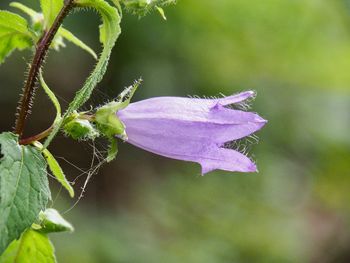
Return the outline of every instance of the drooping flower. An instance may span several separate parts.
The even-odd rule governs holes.
[[[131,103],[126,107],[117,111],[117,116],[124,125],[128,142],[147,151],[170,158],[187,161],[197,162],[202,166],[202,175],[216,169],[229,171],[250,172],[257,172],[257,167],[248,157],[236,150],[227,148],[225,144],[248,136],[262,128],[268,122],[255,113],[233,109],[230,105],[239,104],[254,96],[254,92],[248,91],[239,94],[217,99],[208,99],[173,97],[158,97]]]

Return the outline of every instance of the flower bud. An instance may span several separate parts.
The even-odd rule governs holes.
[[[84,118],[84,114],[75,112],[71,116],[67,118],[63,127],[65,134],[71,137],[76,140],[81,140],[94,139],[99,136],[99,133],[91,123],[88,119]]]

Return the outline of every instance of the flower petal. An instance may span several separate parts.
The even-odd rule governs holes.
[[[133,103],[124,109],[119,110],[117,113],[118,118],[122,121],[125,126],[128,142],[142,149],[164,156],[175,159],[196,162],[202,165],[202,174],[218,169],[229,171],[254,172],[257,170],[255,165],[249,158],[235,150],[224,148],[221,147],[227,142],[236,140],[247,136],[255,132],[263,127],[268,122],[255,113],[227,108],[226,106],[244,101],[249,98],[256,96],[254,92],[250,91],[223,98],[215,99],[205,99],[170,97],[158,97]]]
[[[257,172],[257,168],[255,164],[246,156],[234,150],[222,148],[212,149],[212,151],[207,153],[210,158],[206,158],[199,161],[202,167],[202,175],[217,169],[222,170],[234,172],[234,171],[241,172]]]
[[[138,147],[156,154],[175,159],[196,162],[201,164],[202,168],[202,173],[204,174],[210,171],[218,169],[229,171],[250,172],[256,172],[256,167],[250,159],[244,155],[234,150],[222,148],[220,146],[205,139],[184,137],[176,134],[176,131],[172,135],[164,133],[162,130],[155,130],[151,133],[140,130],[135,130],[133,129],[127,133],[129,138],[128,142]]]
[[[227,106],[233,104],[242,102],[250,98],[254,98],[256,94],[254,91],[248,91],[240,93],[233,95],[227,97],[221,98],[219,99],[218,103],[223,106]]]
[[[208,113],[214,108],[218,105],[225,106],[241,102],[256,95],[253,91],[248,91],[227,97],[212,99],[188,98],[178,97],[157,97],[149,99],[144,100],[130,104],[125,111],[131,115],[129,117],[137,118],[142,117],[143,114],[148,115],[146,114],[153,113],[151,114],[160,113],[159,117],[164,117],[188,119],[192,120],[195,118],[199,120],[206,119]],[[122,110],[118,112],[124,112]]]
[[[239,139],[250,135],[263,127],[266,122],[260,120],[258,116],[252,113],[248,113],[244,112],[242,119],[256,119],[260,121],[247,121],[240,124],[232,123],[228,122],[224,123],[216,123],[212,121],[192,122],[188,120],[176,120],[164,118],[159,118],[155,119],[147,117],[136,119],[129,119],[122,115],[119,116],[121,120],[126,126],[126,133],[129,138],[132,131],[138,131],[141,133],[146,133],[151,134],[157,131],[166,133],[170,136],[175,136],[181,138],[185,138],[190,141],[194,138],[202,139],[205,141],[213,142],[220,145],[226,142]]]
[[[190,138],[195,137],[205,138],[219,144],[232,140],[236,140],[242,138],[251,134],[262,128],[266,124],[266,120],[254,113],[230,109],[220,106],[218,107],[214,106],[221,102],[217,100],[196,99],[171,97],[159,97],[130,104],[126,109],[121,110],[116,114],[127,127],[127,131],[133,129],[156,130],[161,128],[166,131]],[[228,103],[228,100],[223,102]]]

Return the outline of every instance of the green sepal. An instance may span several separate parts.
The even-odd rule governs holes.
[[[130,103],[134,95],[138,88],[141,84],[142,83],[142,79],[140,78],[133,83],[133,85],[129,86],[123,90],[119,96],[118,95],[116,102],[117,100],[118,106],[115,107],[115,111],[126,108]]]
[[[107,137],[109,137],[118,136],[122,138],[126,138],[125,130],[125,126],[119,119],[116,114],[115,106],[115,102],[112,102],[102,107],[97,110],[95,116],[95,120],[96,126],[100,133]]]
[[[119,119],[116,114],[118,110],[126,108],[129,104],[133,96],[140,84],[142,80],[140,79],[132,85],[124,89],[122,93],[118,97],[115,101],[110,102],[102,106],[96,110],[95,116],[95,120],[96,126],[100,132],[102,134],[108,138],[114,137],[116,136],[126,141],[127,137],[125,130],[125,126]]]
[[[109,162],[113,161],[116,157],[118,153],[118,148],[117,139],[113,137],[110,137],[109,140],[110,144],[108,150],[106,161]]]

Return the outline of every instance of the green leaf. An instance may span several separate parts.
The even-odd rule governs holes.
[[[44,17],[42,13],[37,12],[34,10],[21,3],[17,2],[12,2],[11,1],[10,6],[16,8],[26,14],[31,18],[32,23],[31,28],[33,32],[33,36],[35,35],[34,43],[38,42],[39,39],[43,32],[43,29]]]
[[[62,169],[57,161],[54,157],[47,149],[43,149],[43,146],[38,142],[34,142],[34,145],[40,150],[41,150],[53,175],[54,175],[58,182],[68,191],[69,194],[73,199],[74,195],[74,190],[66,178],[66,177]]]
[[[78,38],[65,28],[61,27],[58,31],[59,36],[60,35],[67,40],[91,54],[94,58],[95,59],[97,60],[98,58],[95,52],[88,46]]]
[[[62,27],[60,27],[52,43],[51,47],[58,51],[61,47],[65,47],[63,39],[67,40],[86,51],[90,54],[97,60],[98,57],[94,51],[82,41],[69,31]],[[9,5],[20,10],[26,14],[32,19],[34,26],[38,27],[38,29],[43,28],[43,27],[47,28],[47,23],[50,23],[45,19],[43,18],[43,14],[37,12],[21,3],[13,2]],[[53,6],[53,4],[46,0],[41,4],[44,5],[47,10],[47,12],[51,12],[49,6]],[[62,7],[61,3],[59,3],[63,1],[56,2],[56,11],[52,10],[53,14],[57,15],[57,11],[59,12]],[[48,14],[45,16],[47,17],[50,15]]]
[[[32,229],[28,229],[28,230],[24,232],[21,238],[12,242],[5,252],[0,257],[0,263],[55,263],[56,259],[54,253],[54,248],[52,244],[46,234],[38,232]]]
[[[68,109],[64,115],[62,120],[55,126],[52,132],[45,142],[44,147],[45,149],[47,147],[59,130],[64,121],[64,117],[65,118],[70,115],[76,110],[82,106],[90,97],[94,89],[97,85],[102,79],[106,71],[111,53],[117,39],[121,32],[120,25],[120,16],[116,8],[109,5],[106,1],[100,0],[77,0],[76,3],[78,7],[95,9],[101,16],[102,20],[101,30],[104,36],[102,38],[103,50],[96,66],[91,75],[89,76],[84,85],[76,94],[75,98],[70,104]]]
[[[0,65],[9,54],[16,49],[22,50],[31,47],[33,44],[33,36],[28,29],[28,25],[26,20],[22,17],[16,14],[6,11],[0,10]]]
[[[62,0],[40,0],[40,3],[41,7],[44,17],[44,27],[45,29],[49,29],[53,23],[55,19],[64,5],[64,1]]]
[[[51,198],[46,171],[46,162],[39,151],[35,147],[19,145],[17,136],[8,132],[0,134],[1,159],[0,160],[0,255],[14,239],[18,239],[23,231],[27,228],[31,226],[33,222],[37,219],[40,211],[45,210],[47,202]]]
[[[10,6],[16,8],[20,10],[26,14],[32,19],[36,18],[39,14],[40,13],[38,13],[32,9],[28,7],[21,3],[17,2],[12,2],[11,1]]]
[[[41,229],[37,231],[39,231],[44,233],[61,232],[72,232],[74,231],[74,227],[60,215],[58,211],[52,208],[48,209],[43,212],[41,212],[39,218],[41,222],[40,225],[41,225]]]

